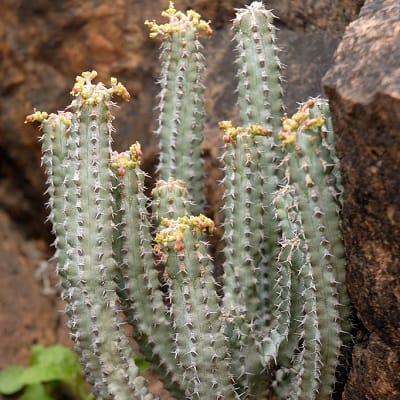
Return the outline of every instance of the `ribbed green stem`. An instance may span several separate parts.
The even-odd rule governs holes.
[[[275,226],[264,226],[264,205],[271,201],[271,197],[263,190],[267,182],[261,171],[264,160],[263,148],[267,145],[267,132],[258,125],[250,126],[245,131],[242,127],[235,128],[226,120],[219,125],[225,130],[224,140],[226,144],[226,150],[223,158],[225,165],[225,177],[223,182],[225,186],[224,205],[225,220],[224,225],[225,254],[224,273],[224,307],[229,317],[227,321],[226,333],[230,342],[234,375],[243,389],[250,394],[254,392],[254,385],[258,386],[263,379],[259,375],[263,369],[261,362],[260,347],[266,328],[266,322],[269,318],[269,293],[266,289],[267,285],[265,281],[267,273],[265,245],[267,241],[266,235]]]
[[[136,328],[138,336],[152,332],[153,323],[156,327],[159,323],[153,311],[163,305],[161,294],[158,298],[154,299],[154,295],[160,293],[157,272],[153,266],[152,246],[146,204],[147,200],[144,195],[144,174],[139,165],[139,158],[133,153],[139,149],[137,144],[131,146],[131,150],[120,154],[113,154],[110,165],[112,170],[116,175],[114,179],[119,183],[113,190],[115,201],[120,203],[120,210],[116,215],[118,219],[115,232],[117,237],[114,242],[119,244],[120,248],[116,255],[122,277],[120,291],[125,292],[123,301],[130,316],[129,321]],[[160,315],[164,326],[169,326],[161,309]],[[151,304],[153,300],[158,300],[158,304]]]
[[[143,378],[139,378],[138,373],[128,341],[122,329],[118,314],[116,288],[113,280],[116,266],[112,256],[112,222],[111,175],[108,169],[108,165],[110,157],[111,127],[109,121],[110,114],[107,105],[103,102],[93,105],[79,104],[79,98],[74,110],[79,118],[79,130],[77,138],[71,135],[71,139],[77,143],[77,150],[79,161],[79,168],[76,172],[78,176],[74,181],[81,205],[80,215],[78,217],[79,231],[78,263],[83,280],[87,282],[87,288],[88,306],[91,310],[91,317],[94,322],[94,345],[97,351],[110,394],[115,398],[126,399],[134,397],[140,399],[147,397],[143,385]]]
[[[327,210],[323,210],[323,218],[327,227],[327,236],[331,244],[332,255],[335,255],[335,259],[333,271],[335,273],[339,298],[339,311],[341,327],[342,331],[340,336],[345,346],[350,345],[352,325],[350,317],[350,301],[346,287],[346,271],[345,267],[346,263],[344,248],[340,226],[340,217],[343,204],[343,190],[340,171],[340,163],[335,150],[334,143],[332,122],[328,102],[323,99],[318,99],[315,103],[314,107],[310,109],[310,118],[317,118],[321,113],[324,119],[324,124],[321,128],[321,150],[320,155],[321,161],[326,167],[326,173],[329,174],[327,180],[327,185],[331,196],[326,195],[328,203]],[[321,199],[322,203],[325,200]]]
[[[154,189],[152,191],[152,200],[151,204],[153,220],[156,228],[158,234],[163,228],[162,222],[166,219],[172,220],[181,217],[188,217],[192,203],[184,182],[181,180],[176,180],[171,177],[166,181],[160,180],[156,182]],[[173,350],[174,346],[172,342],[172,334],[166,336],[163,341],[168,342],[169,348],[164,348],[158,351],[161,363],[165,363],[174,382],[173,385],[167,385],[167,389],[178,398],[182,398],[182,394],[174,394],[177,389],[181,387],[182,381],[181,375],[176,365],[177,361]],[[159,244],[154,244],[154,251],[157,257],[161,257],[159,264],[160,269],[160,273],[164,273],[165,279],[165,266],[162,262],[161,249]],[[160,312],[167,312],[167,319],[171,322],[166,330],[170,330],[173,324],[170,313],[165,310],[165,307],[160,308]],[[168,282],[163,279],[164,287],[168,286]],[[160,334],[165,336],[165,331],[161,330]]]
[[[186,397],[190,399],[238,399],[229,370],[228,357],[228,351],[223,333],[220,310],[213,275],[212,267],[205,243],[201,239],[201,234],[207,229],[213,229],[213,223],[204,216],[198,217],[182,217],[177,220],[163,220],[164,228],[157,235],[156,240],[159,244],[164,255],[165,269],[165,279],[169,290],[170,310],[173,320],[173,327],[175,334],[175,354],[178,364],[182,369],[182,376],[186,390]]]
[[[327,162],[331,163],[332,173],[331,171],[332,180],[330,186],[332,193],[338,204],[338,214],[343,207],[343,188],[340,169],[340,162],[336,154],[334,142],[334,134],[332,120],[328,102],[323,99],[319,99],[315,106],[319,113],[322,113],[325,121],[322,133],[322,143],[321,141],[322,148],[326,150]]]
[[[134,363],[128,341],[120,326],[114,280],[115,266],[112,255],[112,234],[111,175],[108,169],[110,154],[111,130],[111,115],[109,109],[112,95],[116,94],[126,98],[128,95],[125,88],[113,79],[111,89],[106,89],[102,84],[94,85],[90,82],[97,74],[87,72],[78,77],[71,93],[76,97],[70,107],[73,112],[72,124],[63,149],[64,160],[62,167],[48,172],[57,175],[56,180],[65,186],[65,192],[57,193],[57,203],[61,198],[64,203],[61,215],[56,218],[63,218],[66,234],[63,243],[65,247],[65,263],[60,269],[60,275],[69,275],[67,285],[72,284],[67,290],[64,296],[69,303],[66,310],[70,315],[70,323],[75,331],[73,336],[87,369],[95,381],[94,388],[103,398],[128,399],[150,399],[154,397],[145,388],[143,378],[138,376],[138,369]]]
[[[227,143],[226,150],[223,158],[225,166],[225,177],[223,182],[225,186],[225,200],[224,211],[225,215],[224,226],[225,255],[224,270],[224,305],[227,310],[234,310],[247,315],[250,320],[256,318],[259,305],[259,300],[257,296],[257,275],[255,255],[258,255],[258,247],[261,241],[261,201],[255,201],[256,190],[259,186],[258,166],[254,157],[255,147],[253,137],[247,134],[240,134]]]
[[[186,15],[176,11],[171,3],[170,8],[162,14],[169,18],[169,23],[160,26],[154,22],[146,22],[150,26],[151,38],[161,34],[164,39],[162,45],[161,62],[162,68],[160,82],[161,88],[159,106],[159,126],[157,131],[160,141],[160,159],[159,170],[161,179],[167,181],[169,177],[185,180],[194,202],[191,213],[196,214],[201,213],[203,200],[202,187],[203,170],[200,145],[203,139],[203,118],[204,112],[202,75],[204,65],[201,42],[197,38],[202,31],[211,32],[208,23],[199,19],[199,15],[190,10]]]
[[[276,262],[278,252],[279,228],[274,218],[274,213],[272,205],[272,194],[277,188],[277,184],[282,178],[281,173],[278,168],[281,157],[281,150],[274,144],[274,139],[280,127],[283,107],[280,71],[281,67],[277,54],[278,50],[275,43],[275,29],[272,23],[274,16],[270,11],[266,10],[261,2],[255,2],[243,9],[239,9],[233,22],[237,47],[236,63],[238,64],[238,102],[243,126],[260,125],[269,132],[269,137],[260,139],[257,144],[257,149],[259,156],[257,173],[260,177],[260,182],[255,185],[255,192],[260,195],[256,203],[260,202],[262,209],[261,226],[262,240],[257,246],[261,259],[256,258],[255,263],[258,273],[257,279],[258,291],[261,306],[258,313],[258,321],[259,329],[263,330],[270,322],[272,312],[276,312],[275,305],[280,303],[280,297],[275,295],[280,292],[275,287],[281,280]]]
[[[323,157],[324,149],[321,149],[321,128],[325,122],[322,115],[311,114],[316,101],[311,101],[301,106],[298,112],[290,119],[285,120],[283,124],[283,130],[280,135],[290,153],[288,159],[288,176],[295,189],[298,200],[298,205],[304,232],[305,240],[312,271],[316,293],[316,311],[318,322],[321,362],[322,366],[319,378],[318,399],[324,399],[330,396],[335,378],[335,373],[341,348],[339,306],[338,286],[345,284],[337,281],[341,274],[337,271],[343,267],[343,251],[337,251],[341,238],[338,226],[335,201],[329,188],[330,174],[332,169]]]
[[[148,212],[146,208],[147,200],[144,194],[144,174],[139,165],[141,156],[140,145],[136,143],[130,147],[129,151],[120,154],[114,153],[111,159],[111,168],[115,175],[114,179],[116,183],[113,192],[114,200],[119,209],[113,214],[116,225],[114,244],[118,246],[113,253],[119,265],[118,283],[119,287],[118,293],[127,319],[134,329],[134,337],[146,358],[151,361],[155,370],[160,374],[169,376],[165,386],[175,395],[181,396],[178,384],[180,380],[176,373],[176,363],[171,351],[172,345],[172,337],[166,333],[170,328],[172,323],[166,312],[157,271],[154,265],[153,253]]]
[[[50,211],[49,219],[51,220],[56,239],[54,243],[56,249],[57,271],[61,280],[61,284],[64,289],[62,297],[67,302],[66,312],[69,317],[68,325],[71,329],[76,351],[80,353],[82,366],[89,382],[92,386],[97,398],[102,399],[109,399],[98,358],[93,354],[92,339],[87,333],[92,331],[92,324],[89,311],[85,305],[88,300],[86,295],[85,282],[81,280],[77,259],[77,254],[74,250],[78,244],[78,226],[76,218],[77,194],[72,180],[76,166],[69,159],[69,155],[74,154],[76,150],[67,139],[71,132],[72,114],[63,112],[52,114],[47,118],[47,113],[37,112],[27,118],[27,122],[35,120],[41,122],[43,131],[42,142],[43,163],[46,169]]]
[[[320,324],[319,319],[318,306],[318,299],[316,293],[317,289],[310,261],[306,259],[300,271],[304,284],[304,291],[302,295],[304,302],[304,315],[302,323],[303,332],[301,334],[303,341],[303,346],[302,351],[299,357],[299,361],[300,367],[297,379],[297,399],[310,400],[314,399],[318,391],[321,372],[322,361],[321,356],[321,346],[324,345],[324,340],[321,340],[321,332],[319,328]]]
[[[277,54],[278,49],[275,44],[275,28],[273,24],[273,15],[270,11],[266,10],[261,2],[255,2],[243,9],[239,9],[233,22],[235,33],[235,39],[237,43],[237,62],[239,66],[238,76],[239,82],[238,86],[240,114],[243,125],[260,124],[276,134],[280,128],[283,105],[281,100],[282,95],[280,71],[281,67]]]
[[[154,222],[158,226],[160,223],[162,218],[173,219],[180,217],[189,215],[192,203],[184,181],[180,180],[176,180],[171,177],[166,181],[160,180],[156,182],[154,189],[152,191],[152,213]]]
[[[260,335],[253,321],[248,321],[246,314],[241,314],[232,309],[229,313],[225,311],[224,315],[225,321],[225,328],[224,333],[229,345],[229,351],[231,359],[231,369],[240,397],[245,399],[257,395],[261,395],[267,390],[268,384],[262,362],[261,341]]]
[[[286,362],[281,370],[286,376],[282,383],[278,384],[276,391],[279,399],[314,399],[318,389],[321,365],[320,349],[321,351],[319,324],[318,320],[316,290],[313,272],[310,262],[301,221],[294,187],[286,185],[276,195],[277,217],[285,226],[283,230],[289,236],[283,241],[292,246],[290,254],[293,282],[297,284],[301,291],[292,293],[292,304],[300,304],[301,311],[296,310],[297,315],[291,315],[291,323],[294,329],[292,343],[289,349],[283,347],[283,355],[277,358]],[[288,351],[292,351],[292,359],[290,365],[288,361]],[[296,350],[295,341],[300,345],[300,349]]]
[[[79,221],[82,217],[82,203],[80,197],[80,193],[76,186],[76,181],[78,178],[79,162],[78,141],[79,121],[74,114],[72,121],[72,127],[69,138],[67,142],[68,152],[68,159],[66,167],[65,184],[68,190],[65,198],[66,202],[69,206],[65,212],[66,221],[68,222],[67,233],[67,237],[69,248],[69,256],[67,261],[66,268],[72,271],[75,267],[79,279],[73,290],[78,290],[83,294],[80,300],[70,304],[71,310],[76,309],[81,319],[85,320],[85,325],[81,325],[77,333],[77,338],[80,340],[84,339],[86,344],[90,342],[90,345],[81,349],[81,357],[86,365],[87,369],[93,369],[90,364],[94,364],[97,375],[95,377],[94,386],[103,386],[108,398],[113,398],[108,388],[103,366],[99,356],[99,349],[93,337],[93,333],[98,331],[97,321],[92,312],[91,305],[92,303],[88,291],[88,282],[82,267],[81,259],[77,249],[81,248],[82,231],[79,225]],[[91,363],[86,363],[87,356],[92,361]],[[102,373],[98,376],[97,368]]]
[[[260,285],[259,294],[263,308],[260,308],[259,317],[263,327],[270,324],[273,305],[277,304],[276,297],[276,291],[273,289],[279,278],[277,259],[279,248],[278,244],[281,234],[281,229],[275,217],[275,209],[273,205],[274,194],[277,189],[282,175],[279,169],[280,157],[280,151],[274,142],[271,136],[265,138],[257,145],[261,156],[260,159],[259,173],[261,177],[261,187],[257,190],[263,194],[260,199],[262,206],[262,228],[263,236],[259,247],[261,256],[261,262],[257,265],[260,272],[259,287]]]
[[[289,328],[291,321],[291,303],[298,300],[291,297],[292,291],[292,275],[296,280],[296,275],[299,267],[296,263],[298,259],[297,253],[298,242],[298,238],[293,235],[292,223],[291,206],[287,200],[288,194],[286,193],[289,188],[284,188],[274,194],[275,220],[277,221],[281,234],[281,238],[278,244],[280,249],[277,256],[275,280],[270,290],[274,293],[274,301],[272,311],[271,325],[267,336],[263,338],[263,355],[266,365],[277,361],[279,349],[283,342],[287,340],[289,333]]]

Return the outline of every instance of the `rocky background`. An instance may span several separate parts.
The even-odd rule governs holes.
[[[115,75],[126,85],[133,98],[131,102],[115,109],[117,134],[115,148],[121,150],[135,140],[141,140],[145,154],[145,169],[151,173],[156,161],[156,142],[152,133],[156,126],[156,82],[159,72],[157,43],[149,39],[142,21],[159,17],[159,11],[168,5],[168,0],[85,0],[3,0],[0,17],[0,368],[12,364],[27,364],[31,344],[71,344],[65,327],[52,263],[46,261],[51,257],[49,225],[42,224],[45,218],[44,176],[40,166],[40,149],[36,127],[23,125],[24,117],[35,108],[52,112],[64,108],[70,101],[68,94],[76,75],[85,70],[97,69],[101,80],[107,81]],[[338,150],[342,163],[345,191],[343,228],[348,259],[348,285],[355,312],[355,344],[352,354],[352,363],[343,398],[348,400],[375,399],[400,399],[400,282],[399,278],[400,232],[400,8],[398,0],[269,0],[266,5],[276,11],[281,60],[285,65],[285,100],[289,114],[300,100],[323,93],[322,85],[332,104]],[[232,62],[233,47],[230,26],[234,8],[249,3],[241,0],[176,0],[177,8],[194,8],[213,23],[215,35],[204,43],[209,67],[205,78],[207,115],[204,148],[210,214],[218,221],[215,180],[220,177],[210,169],[217,167],[221,143],[216,124],[221,119],[235,119],[235,71]]]

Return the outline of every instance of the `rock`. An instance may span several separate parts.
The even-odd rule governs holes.
[[[332,35],[339,38],[341,37],[347,25],[357,17],[360,9],[365,0],[335,0],[331,1],[311,0],[305,0],[301,1],[295,0],[270,0],[264,3],[271,9],[279,11],[280,24],[288,27],[293,30],[294,28],[299,29],[309,26],[313,26],[324,31],[328,32]]]
[[[343,173],[344,195],[343,228],[348,261],[347,274],[349,292],[358,316],[370,335],[366,344],[355,346],[353,357],[353,366],[349,382],[345,390],[345,399],[400,399],[400,381],[395,372],[400,366],[400,283],[399,278],[400,256],[400,190],[400,63],[400,8],[397,0],[367,0],[362,8],[359,19],[349,25],[335,55],[333,65],[324,78],[324,86],[332,107],[336,137],[336,143]]]
[[[399,374],[400,362],[398,348],[389,346],[374,333],[371,333],[366,342],[355,346],[353,350],[353,363],[342,400],[379,399],[395,400],[400,398],[400,394],[399,390],[400,384]]]
[[[67,330],[64,326],[65,321],[61,311],[64,307],[59,299],[59,294],[54,293],[54,287],[56,280],[53,272],[54,266],[46,269],[48,256],[47,245],[43,240],[26,240],[22,235],[18,233],[16,227],[7,215],[0,209],[0,254],[1,266],[0,293],[0,344],[0,369],[10,365],[26,365],[29,360],[31,346],[35,344],[50,345],[59,343],[71,345]]]

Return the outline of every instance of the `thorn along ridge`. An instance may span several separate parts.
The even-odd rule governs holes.
[[[257,1],[237,11],[233,24],[237,46],[233,61],[237,68],[237,96],[241,122],[236,126],[228,119],[219,123],[224,150],[221,159],[221,212],[216,223],[210,218],[204,202],[203,171],[202,146],[205,114],[203,74],[206,63],[200,37],[212,34],[210,24],[194,11],[177,11],[172,1],[162,15],[168,23],[146,22],[151,36],[162,39],[158,103],[159,177],[148,199],[144,181],[148,178],[140,165],[145,153],[137,141],[122,153],[111,150],[114,99],[129,100],[129,92],[116,78],[111,78],[110,86],[95,82],[97,71],[86,71],[77,77],[71,91],[73,99],[67,110],[52,114],[35,110],[24,122],[40,123],[43,166],[47,174],[48,220],[52,223],[57,271],[72,339],[96,398],[156,400],[157,396],[149,390],[126,332],[127,323],[140,353],[148,361],[174,398],[213,399],[267,398],[267,394],[277,399],[298,399],[329,399],[335,385],[336,368],[350,342],[349,302],[345,284],[345,260],[339,221],[343,194],[328,102],[318,97],[302,103],[291,117],[283,113],[281,65],[278,57],[273,14]],[[223,248],[221,264],[213,260],[209,240],[215,249]],[[261,378],[267,371],[272,384]]]

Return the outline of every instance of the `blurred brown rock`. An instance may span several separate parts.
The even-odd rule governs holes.
[[[353,366],[345,393],[345,399],[400,399],[400,379],[398,373],[400,366],[400,211],[400,8],[398,0],[367,0],[360,13],[360,17],[347,28],[343,39],[335,55],[334,64],[323,80],[333,111],[338,150],[343,173],[344,191],[343,229],[348,260],[348,288],[357,314],[367,331],[366,338],[356,345],[353,354]]]
[[[52,265],[48,267],[47,259],[49,255],[47,245],[43,240],[27,240],[19,233],[14,224],[4,212],[0,209],[0,262],[1,268],[0,291],[0,368],[14,364],[25,365],[29,362],[30,349],[33,344],[50,344],[59,343],[71,345],[65,325],[65,321],[61,311],[64,307],[59,299],[59,294],[54,293],[55,278]]]

